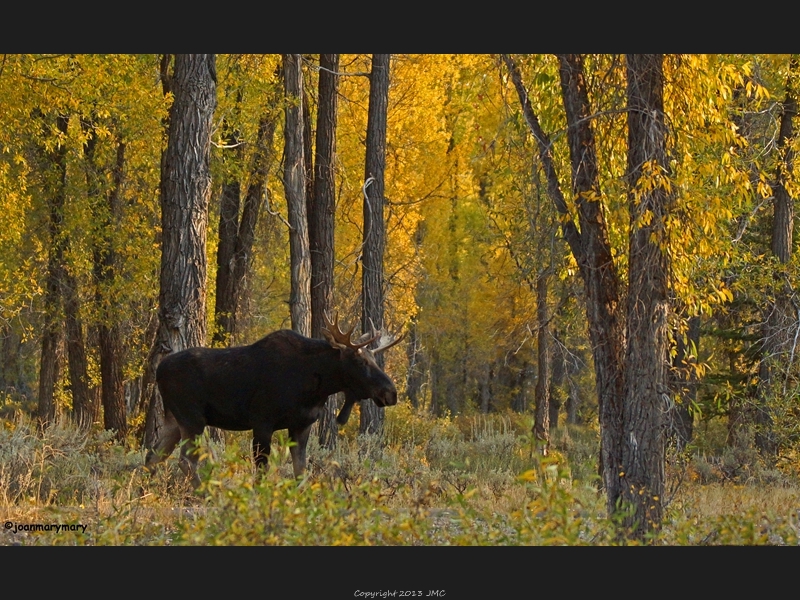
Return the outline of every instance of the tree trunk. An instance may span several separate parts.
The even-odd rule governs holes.
[[[390,58],[390,54],[373,54],[370,81],[370,90],[367,127],[363,216],[364,224],[364,236],[362,270],[362,332],[370,331],[372,323],[378,329],[383,327],[384,312],[383,263],[386,240],[386,230],[384,218],[384,182]],[[360,433],[376,434],[382,431],[385,411],[370,399],[361,402],[360,421]],[[380,367],[384,367],[384,355],[379,353],[376,361]]]
[[[547,455],[549,447],[550,413],[549,401],[550,383],[550,360],[548,326],[549,318],[547,302],[548,280],[548,273],[541,273],[536,281],[537,333],[537,381],[535,389],[535,398],[534,421],[532,432],[537,440],[542,443],[542,455]]]
[[[494,364],[490,362],[484,365],[483,372],[480,376],[479,387],[479,409],[482,414],[488,414],[492,408],[492,403],[494,375]]]
[[[589,332],[593,353],[601,430],[601,456],[600,467],[607,498],[607,507],[610,515],[617,511],[617,502],[621,494],[619,472],[622,461],[622,434],[624,322],[619,313],[619,278],[613,261],[607,227],[601,203],[594,199],[600,196],[596,149],[582,57],[575,55],[559,55],[561,84],[567,118],[572,174],[573,195],[577,198],[578,214],[580,229],[580,252],[575,257],[584,281]]]
[[[683,336],[678,332],[676,342],[676,353],[672,365],[672,387],[678,399],[669,411],[669,429],[670,435],[674,436],[677,450],[682,452],[693,439],[693,418],[692,405],[696,400],[698,381],[697,373],[693,366],[697,361],[697,356],[692,354],[692,345],[695,350],[699,348],[700,334],[700,316],[694,316],[688,319],[688,329],[685,342]]]
[[[86,353],[82,320],[80,316],[77,280],[64,268],[61,280],[61,292],[64,303],[67,359],[73,406],[73,418],[80,427],[87,428],[96,420],[98,408],[96,400],[96,395],[89,385],[88,364]]]
[[[204,346],[206,342],[206,237],[211,180],[209,168],[211,128],[216,101],[215,55],[175,55],[173,74],[169,82],[175,98],[170,109],[167,146],[162,163],[161,198],[162,220],[162,247],[159,300],[159,326],[151,356],[151,365],[157,365],[163,355],[193,347]],[[163,425],[163,404],[156,388],[149,409],[145,440],[145,447],[151,447]]]
[[[65,239],[63,235],[63,212],[66,195],[66,146],[58,143],[48,154],[49,161],[56,169],[56,182],[46,192],[49,196],[49,251],[44,302],[44,321],[41,350],[38,396],[38,417],[43,428],[49,425],[54,419],[56,412],[54,395],[60,371],[59,352],[63,337],[63,329],[60,321],[61,303],[61,280],[64,274],[64,261]],[[57,129],[66,136],[68,125],[68,117],[60,114],[57,118]]]
[[[252,250],[269,172],[274,158],[273,140],[277,122],[277,115],[267,108],[260,119],[248,186],[240,216],[241,185],[238,180],[230,180],[223,185],[221,197],[215,304],[215,328],[212,341],[215,345],[234,345],[237,340],[237,317],[242,295],[252,263]]]
[[[555,330],[553,333],[554,345],[554,351],[551,357],[551,371],[550,386],[549,409],[549,422],[551,430],[558,427],[559,413],[563,403],[563,386],[566,374],[565,360],[563,355],[562,344],[558,334]]]
[[[669,172],[666,151],[666,132],[663,107],[663,55],[627,54],[628,156],[629,209],[631,224],[629,239],[629,273],[626,338],[627,342],[624,381],[622,496],[635,510],[624,522],[635,537],[641,538],[648,532],[661,527],[664,486],[665,434],[663,415],[668,407],[667,366],[669,300],[668,295],[668,259],[666,253],[666,219],[671,193],[668,180]]]
[[[311,336],[310,278],[310,262],[306,192],[303,125],[304,118],[301,97],[303,86],[301,66],[301,58],[299,54],[283,54],[283,67],[285,90],[287,97],[285,135],[284,185],[288,211],[291,272],[291,293],[289,302],[290,306],[292,329],[303,336]]]
[[[237,169],[227,168],[230,163],[238,165],[241,161],[243,154],[238,131],[230,129],[227,122],[223,120],[224,144],[229,147],[222,150],[223,163],[226,180],[222,182],[218,230],[217,265],[215,288],[215,326],[212,335],[212,346],[225,346],[232,345],[232,335],[235,328],[235,313],[237,300],[233,294],[233,259],[238,232],[241,195],[241,185]],[[238,94],[236,111],[242,95]]]
[[[335,167],[338,100],[338,78],[339,54],[320,54],[320,62],[316,140],[316,156],[314,164],[313,192],[308,201],[309,238],[311,265],[311,335],[315,338],[321,338],[324,325],[324,315],[333,309],[335,198]],[[335,449],[337,441],[337,427],[335,419],[338,404],[337,395],[331,395],[324,406],[318,424],[319,443],[323,448]]]
[[[579,229],[569,211],[557,177],[550,139],[542,129],[532,107],[518,68],[509,55],[502,55],[520,98],[524,116],[537,143],[541,164],[547,178],[548,195],[561,216],[562,232],[576,260],[585,288],[587,316],[595,368],[601,435],[600,472],[607,499],[608,514],[615,513],[620,495],[619,469],[621,465],[622,429],[622,366],[624,343],[624,326],[619,314],[619,280],[613,260],[602,204],[596,200],[600,195],[596,149],[582,57],[578,55],[559,55],[561,88],[567,120],[567,132],[572,170],[572,190],[577,206]]]
[[[127,418],[122,371],[124,349],[121,338],[119,319],[111,292],[116,278],[117,266],[117,254],[112,233],[119,225],[121,214],[121,198],[123,171],[125,160],[125,144],[119,136],[117,142],[116,161],[112,169],[113,187],[103,199],[98,184],[100,170],[96,162],[95,149],[97,140],[94,129],[94,123],[84,122],[83,126],[87,136],[84,152],[87,162],[87,183],[95,221],[100,225],[98,236],[93,246],[93,268],[95,291],[95,302],[100,313],[99,338],[101,385],[101,402],[103,409],[104,429],[115,431],[116,440],[124,441],[127,430]]]

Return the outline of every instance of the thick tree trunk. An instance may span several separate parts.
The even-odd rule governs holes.
[[[383,263],[386,240],[384,184],[390,58],[390,54],[373,54],[370,81],[370,90],[367,127],[363,216],[364,224],[364,236],[362,268],[362,332],[370,331],[372,323],[378,330],[384,326],[384,312]],[[374,434],[383,431],[384,409],[376,405],[370,398],[361,402],[360,421],[360,433]],[[384,356],[380,354],[376,357],[379,367],[384,367]]]
[[[635,537],[642,537],[648,532],[661,527],[664,485],[665,433],[663,416],[668,406],[667,356],[668,344],[668,259],[664,249],[666,242],[666,220],[671,194],[666,146],[666,132],[663,107],[663,55],[627,55],[628,149],[629,209],[631,224],[629,247],[629,277],[626,328],[625,388],[622,482],[623,499],[635,509],[625,522]]]
[[[304,336],[311,336],[310,280],[311,274],[306,197],[306,184],[303,133],[303,123],[304,119],[301,96],[303,87],[303,81],[301,67],[301,58],[299,54],[283,54],[283,69],[285,90],[287,97],[285,135],[284,185],[288,210],[291,277],[290,309],[292,329]]]
[[[209,168],[211,127],[216,103],[215,55],[176,55],[170,84],[174,99],[169,115],[168,142],[162,165],[161,197],[162,219],[162,248],[159,303],[159,326],[151,356],[151,363],[154,367],[164,355],[193,347],[204,346],[206,342],[206,237],[211,180]],[[145,439],[145,447],[151,447],[163,425],[163,404],[156,388],[149,410]]]
[[[321,54],[318,93],[319,101],[316,132],[316,157],[314,164],[313,192],[308,203],[309,237],[311,264],[311,288],[310,293],[312,321],[311,326],[311,337],[321,338],[325,314],[333,309],[334,243],[336,129],[338,106],[338,76],[339,54]],[[338,404],[337,395],[332,395],[324,406],[318,424],[319,443],[323,448],[334,449],[337,442],[337,427],[335,419]]]
[[[535,398],[534,421],[532,432],[537,440],[542,443],[542,453],[547,456],[549,446],[550,414],[549,400],[550,390],[550,359],[548,327],[549,318],[547,301],[548,281],[549,274],[543,273],[538,276],[536,283],[537,329],[537,381],[535,389]]]

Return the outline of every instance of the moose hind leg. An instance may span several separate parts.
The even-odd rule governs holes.
[[[159,433],[159,438],[153,447],[147,453],[145,461],[145,468],[150,471],[154,470],[156,465],[167,458],[174,450],[181,438],[181,431],[174,416],[170,411],[166,411],[165,415],[163,428]]]
[[[181,451],[181,459],[179,465],[181,469],[187,477],[191,477],[192,484],[195,488],[199,486],[200,480],[197,471],[197,467],[199,456],[197,445],[198,438],[202,433],[204,428],[199,428],[201,429],[180,427],[181,438],[184,442]]]
[[[311,425],[301,430],[290,430],[290,437],[294,444],[290,448],[290,452],[292,457],[293,469],[295,477],[301,476],[305,470],[307,462],[306,451]]]

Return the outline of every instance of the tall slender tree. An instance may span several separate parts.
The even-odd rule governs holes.
[[[796,311],[793,305],[791,285],[776,272],[777,286],[774,301],[766,307],[766,317],[762,328],[761,357],[759,368],[758,396],[755,417],[757,427],[755,442],[757,448],[768,463],[773,464],[777,458],[778,446],[770,405],[770,396],[776,396],[775,377],[776,367],[786,359],[793,339],[792,333],[796,320]],[[787,187],[794,166],[794,128],[793,120],[797,113],[797,100],[793,80],[798,71],[798,57],[791,56],[784,100],[781,104],[781,115],[778,132],[777,147],[779,154],[778,163],[771,186],[773,193],[773,209],[771,235],[771,252],[782,266],[790,262],[793,250],[794,200]]]
[[[620,290],[622,285],[613,256],[601,195],[596,143],[582,55],[564,54],[558,57],[572,173],[572,193],[576,199],[577,225],[570,214],[556,172],[551,141],[540,125],[515,62],[509,55],[502,55],[519,96],[524,116],[536,140],[551,200],[562,217],[562,232],[576,260],[584,283],[589,334],[593,349],[601,429],[601,471],[610,515],[618,511],[620,499],[634,507],[626,522],[629,532],[637,538],[660,526],[664,478],[664,425],[662,418],[668,393],[666,373],[667,358],[668,274],[666,218],[672,195],[667,157],[663,94],[663,55],[630,55],[626,56],[628,135],[628,209],[631,226],[628,244],[628,273],[627,306],[622,308]]]
[[[304,117],[302,100],[303,80],[301,65],[302,61],[300,54],[283,54],[283,70],[285,90],[287,98],[286,111],[284,162],[284,185],[288,212],[291,273],[290,311],[293,330],[305,336],[311,335],[310,284],[311,274],[306,197],[306,168],[304,146]]]
[[[607,225],[602,204],[596,200],[600,195],[596,147],[582,57],[574,54],[558,55],[562,94],[567,121],[567,129],[572,171],[572,192],[576,200],[577,226],[561,190],[549,136],[544,132],[534,111],[518,67],[510,56],[503,55],[522,105],[523,115],[536,141],[541,162],[547,181],[547,193],[561,217],[562,232],[578,265],[585,291],[588,326],[594,359],[601,431],[600,469],[609,513],[615,512],[620,494],[619,468],[622,464],[622,366],[624,343],[624,321],[618,313],[620,300],[618,271],[613,260]]]
[[[324,314],[333,309],[335,181],[336,132],[337,128],[339,54],[320,54],[320,65],[318,91],[318,103],[313,186],[308,201],[309,240],[311,264],[311,337],[321,338],[324,325]],[[337,407],[337,396],[331,396],[324,407],[319,421],[318,432],[320,445],[330,449],[334,448],[337,440],[335,414]]]
[[[543,445],[542,452],[546,455],[549,449],[550,415],[550,361],[549,308],[547,302],[548,280],[550,276],[549,270],[545,270],[537,276],[536,287],[536,306],[538,330],[537,335],[537,381],[535,389],[535,401],[533,434]]]
[[[380,330],[384,324],[384,254],[386,242],[386,227],[384,217],[385,200],[384,195],[384,175],[386,159],[386,137],[388,104],[390,54],[373,54],[371,63],[370,88],[366,142],[366,155],[364,180],[362,276],[362,332],[370,331],[373,325]],[[384,415],[384,410],[369,399],[361,402],[360,421],[360,433],[374,434],[382,431]],[[384,366],[384,355],[380,354],[375,358],[380,368]]]
[[[252,264],[254,239],[262,205],[268,176],[274,160],[273,140],[277,122],[277,114],[273,107],[277,99],[270,95],[266,99],[264,111],[259,121],[255,142],[255,151],[251,160],[249,181],[242,204],[241,182],[235,175],[223,184],[220,205],[219,238],[217,254],[217,265],[215,307],[215,329],[213,335],[213,344],[234,344],[238,333],[237,320],[242,293]],[[228,142],[237,149],[242,148],[234,131],[230,133]]]
[[[53,148],[47,155],[54,172],[49,185],[45,185],[45,192],[48,196],[49,228],[49,247],[44,302],[44,325],[41,343],[41,351],[38,396],[38,416],[42,425],[49,425],[55,417],[56,411],[54,395],[60,369],[59,350],[63,342],[63,328],[60,321],[61,305],[60,281],[63,275],[63,266],[65,246],[65,238],[63,234],[63,213],[66,194],[66,146],[63,142],[54,144]],[[67,115],[59,114],[56,119],[57,130],[65,137],[67,133],[68,121]]]
[[[119,133],[115,136],[116,154],[112,172],[112,187],[105,195],[99,186],[100,168],[96,159],[97,136],[95,123],[84,120],[83,127],[87,138],[84,149],[87,165],[87,185],[94,218],[99,228],[92,248],[95,301],[100,314],[99,337],[101,388],[104,427],[115,432],[117,440],[124,440],[127,430],[127,419],[123,381],[123,347],[120,323],[110,291],[114,286],[118,269],[118,254],[112,233],[119,225],[121,214],[123,175],[126,145]]]

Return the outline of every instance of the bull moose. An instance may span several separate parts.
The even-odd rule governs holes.
[[[164,426],[154,447],[146,454],[145,466],[149,470],[172,453],[179,441],[183,441],[180,466],[198,484],[196,439],[207,426],[236,431],[253,430],[253,455],[257,466],[267,466],[272,433],[285,428],[294,444],[290,449],[295,477],[301,475],[306,467],[306,447],[311,426],[319,417],[328,396],[344,391],[345,402],[336,419],[340,425],[345,425],[355,402],[371,397],[378,406],[396,405],[397,395],[393,382],[375,362],[375,356],[400,342],[375,330],[352,342],[353,327],[346,334],[339,329],[337,314],[333,323],[325,317],[324,340],[308,338],[289,330],[276,331],[250,345],[223,349],[193,348],[167,355],[157,367],[156,379],[165,409]],[[368,346],[379,339],[379,346],[371,351]]]

